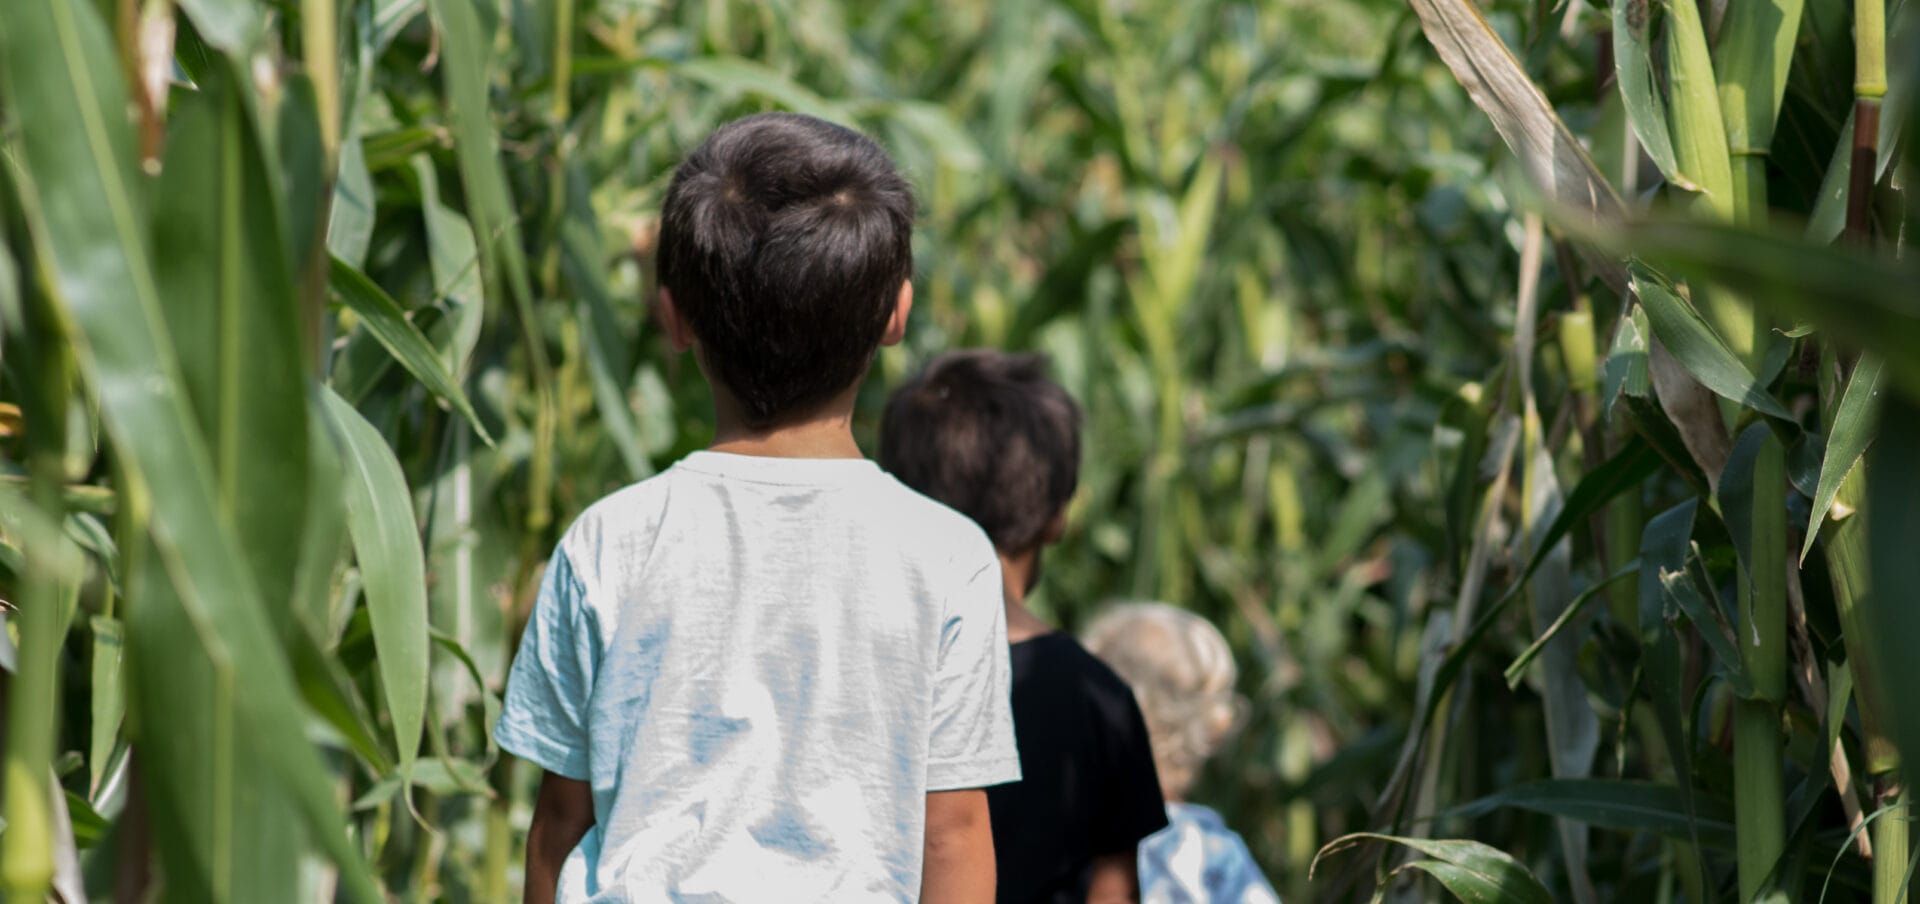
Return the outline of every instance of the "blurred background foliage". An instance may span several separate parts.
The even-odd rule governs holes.
[[[1883,386],[1917,399],[1914,270],[1894,261],[1908,212],[1896,151],[1907,98],[1889,98],[1862,203],[1846,196],[1857,82],[1853,3],[1777,0],[1789,51],[1753,223],[1813,222],[1808,239],[1668,221],[1622,230],[1537,177],[1586,167],[1634,210],[1699,208],[1699,134],[1685,7],[1661,3],[1155,0],[712,0],[15,0],[0,12],[0,582],[8,673],[3,887],[26,900],[164,892],[169,900],[507,900],[516,896],[535,771],[496,752],[486,732],[546,554],[583,506],[708,442],[706,389],[688,360],[670,355],[647,313],[658,205],[675,162],[721,121],[786,108],[860,126],[891,148],[919,191],[915,329],[878,360],[858,414],[867,441],[886,389],[932,352],[969,344],[1043,350],[1088,414],[1083,486],[1035,605],[1070,630],[1113,599],[1167,599],[1213,618],[1237,649],[1248,715],[1195,794],[1224,812],[1288,899],[1361,897],[1401,860],[1384,846],[1307,871],[1320,847],[1358,830],[1478,839],[1559,900],[1746,900],[1761,892],[1878,900],[1907,864],[1891,732],[1851,709],[1855,601],[1820,554],[1776,588],[1793,602],[1791,695],[1732,647],[1751,622],[1755,543],[1798,554],[1810,520],[1864,544],[1864,450]],[[1498,47],[1535,94],[1466,89],[1428,39]],[[1592,157],[1542,151],[1509,133],[1494,96],[1560,119]],[[1736,709],[1772,740],[1737,746],[1773,763],[1772,797],[1734,774]],[[1879,599],[1886,650],[1920,638],[1904,588]],[[1487,849],[1421,848],[1433,862],[1486,866]],[[1733,39],[1710,2],[1704,26],[1725,69]],[[1724,99],[1775,75],[1722,72]],[[1640,152],[1655,120],[1680,150]],[[1851,211],[1857,251],[1826,251]],[[1617,261],[1638,251],[1636,305]],[[1888,504],[1888,550],[1912,542]],[[1687,320],[1709,284],[1735,291]],[[1429,898],[1441,887],[1399,880],[1389,892]],[[1920,55],[1894,54],[1896,94]],[[1914,489],[1890,477],[1874,491],[1898,501]]]

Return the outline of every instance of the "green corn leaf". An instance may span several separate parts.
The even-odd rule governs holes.
[[[236,60],[240,60],[260,42],[265,32],[265,22],[260,6],[252,0],[179,0],[179,5],[188,15],[197,31],[207,44],[227,54]]]
[[[7,679],[5,724],[8,735],[2,761],[5,797],[0,806],[8,830],[0,833],[0,890],[11,900],[45,898],[59,868],[58,784],[51,769],[58,739],[59,650],[67,627],[62,612],[78,592],[84,557],[77,546],[63,536],[56,518],[7,489],[0,492],[0,529],[27,551],[16,585],[20,602],[17,618],[10,627],[18,629],[21,649],[15,652],[14,674]],[[49,474],[37,468],[35,497],[49,496]]]
[[[1718,848],[1732,848],[1734,841],[1733,809],[1724,802],[1701,797],[1690,804],[1680,788],[1670,784],[1645,781],[1601,779],[1548,779],[1512,786],[1444,812],[1443,817],[1476,818],[1506,807],[1581,821],[1597,828],[1630,832],[1651,832],[1685,840],[1693,838],[1697,829],[1698,840]]]
[[[1590,222],[1613,222],[1622,211],[1614,189],[1595,168],[1581,143],[1574,137],[1474,3],[1463,0],[1412,0],[1412,5],[1430,42],[1479,108],[1486,113],[1507,145],[1517,155],[1535,186],[1554,201],[1589,218]],[[1619,273],[1617,263],[1603,272]]]
[[[443,798],[464,795],[491,798],[495,795],[487,783],[483,768],[480,764],[464,760],[432,757],[420,760],[408,784]],[[352,809],[356,811],[369,810],[393,798],[403,787],[400,777],[390,776],[380,781],[353,802]]]
[[[1652,331],[1687,371],[1716,394],[1781,420],[1791,422],[1792,415],[1760,385],[1753,374],[1690,304],[1680,298],[1666,281],[1645,268],[1636,266],[1633,270],[1633,287],[1647,313]]]
[[[1486,608],[1463,634],[1434,670],[1432,684],[1412,728],[1415,737],[1423,736],[1438,714],[1449,689],[1506,609],[1526,585],[1524,572],[1508,591]],[[1548,531],[1547,538],[1551,539],[1556,532],[1563,532],[1613,497],[1619,491],[1606,492],[1600,488],[1605,484],[1613,484],[1621,488],[1639,483],[1621,480],[1620,470],[1616,470],[1605,481],[1595,482],[1592,491],[1587,490],[1588,483],[1595,481],[1597,473],[1588,475],[1569,497],[1567,504]],[[1684,507],[1686,523],[1681,535],[1683,539],[1690,531],[1694,503],[1690,500]],[[1673,671],[1677,714],[1678,656],[1677,645],[1674,649]],[[1657,469],[1657,463],[1632,465]],[[1622,460],[1628,450],[1624,450],[1615,460]],[[1559,525],[1560,519],[1566,519],[1566,526]],[[1551,548],[1551,543],[1543,543],[1542,548]],[[1643,588],[1646,579],[1644,570],[1642,574]],[[1619,469],[1630,467],[1621,463]]]
[[[376,53],[383,51],[402,29],[426,10],[426,0],[373,0],[372,43]]]
[[[1669,127],[1667,107],[1653,69],[1653,47],[1650,39],[1653,32],[1655,0],[1612,0],[1613,43],[1616,79],[1628,118],[1640,143],[1669,182],[1683,190],[1698,191],[1699,187],[1682,173],[1676,158]]]
[[[620,326],[605,279],[600,244],[600,226],[592,206],[586,171],[577,160],[570,162],[567,183],[568,198],[560,228],[561,259],[567,282],[579,299],[576,310],[597,412],[632,481],[652,475],[653,465],[643,450],[626,391],[634,370],[630,340]]]
[[[295,678],[303,698],[311,709],[337,731],[350,747],[375,774],[385,775],[393,771],[393,762],[380,744],[376,725],[341,663],[320,647],[308,629],[291,631],[287,644]]]
[[[1815,245],[1796,237],[1713,224],[1657,221],[1630,227],[1624,234],[1624,245],[1649,263],[1669,273],[1722,285],[1786,318],[1807,321],[1856,346],[1881,353],[1887,372],[1886,379],[1920,395],[1920,357],[1906,352],[1920,347],[1920,297],[1912,289],[1920,280],[1920,269],[1850,248]]]
[[[559,414],[552,369],[547,356],[545,331],[535,313],[535,299],[517,214],[500,157],[499,135],[491,119],[491,54],[497,30],[497,7],[486,0],[432,0],[428,3],[444,55],[441,65],[456,155],[465,191],[466,208],[479,246],[483,278],[491,288],[504,279],[506,292],[489,289],[490,297],[509,297],[526,340],[523,345],[536,398],[532,448],[528,463],[528,525],[538,530],[552,518],[555,436]]]
[[[491,445],[492,440],[464,392],[456,382],[424,335],[407,317],[404,309],[368,277],[342,260],[334,257],[330,274],[331,286],[344,303],[362,317],[366,328],[399,363],[437,397],[446,402],[471,425],[477,435]]]
[[[466,188],[468,211],[486,273],[504,277],[517,305],[531,306],[532,292],[518,219],[499,159],[499,138],[491,120],[490,74],[493,33],[483,22],[480,0],[430,0],[428,5],[442,38],[442,71],[449,100],[448,111],[461,176]]]
[[[1149,215],[1142,217],[1142,228],[1150,238],[1146,244],[1146,263],[1152,278],[1160,328],[1175,329],[1174,318],[1180,305],[1191,296],[1204,264],[1207,246],[1215,223],[1221,187],[1221,164],[1215,157],[1207,157],[1200,164],[1179,201],[1171,234],[1167,233],[1159,218]]]
[[[201,640],[195,615],[171,584],[154,543],[129,537],[127,652],[136,767],[141,769],[153,822],[154,845],[167,869],[168,892],[184,901],[292,900],[308,833],[283,815],[296,805],[286,785],[275,780],[268,751],[278,743],[299,743],[310,755],[314,748],[304,733],[289,740],[264,738],[242,727],[256,677],[236,668],[231,652]],[[310,776],[332,787],[316,757]],[[301,716],[297,701],[289,694],[290,715]]]
[[[1603,365],[1603,385],[1601,402],[1604,414],[1611,422],[1615,403],[1623,394],[1645,399],[1651,393],[1647,340],[1650,330],[1647,324],[1644,310],[1636,303],[1619,321],[1612,346]]]
[[[1552,639],[1556,636],[1581,613],[1589,602],[1599,597],[1602,592],[1629,577],[1637,577],[1640,566],[1636,560],[1581,592],[1561,613],[1550,626],[1539,635],[1507,668],[1503,674],[1509,688],[1517,688],[1524,677],[1526,669]]]
[[[295,622],[312,637],[324,636],[334,617],[334,581],[343,564],[346,542],[345,508],[341,503],[344,466],[322,403],[314,390],[307,406],[310,469],[308,485],[309,499],[298,567],[292,581],[293,593],[291,604]]]
[[[1309,875],[1322,858],[1365,841],[1381,842],[1408,847],[1431,858],[1406,866],[1433,874],[1453,895],[1470,904],[1550,904],[1552,898],[1535,877],[1522,865],[1508,854],[1478,842],[1463,840],[1438,840],[1394,836],[1374,833],[1353,833],[1334,840],[1321,849],[1309,867]]]
[[[1812,508],[1800,558],[1804,562],[1827,519],[1843,481],[1862,459],[1878,428],[1878,402],[1883,384],[1884,362],[1876,356],[1866,355],[1857,365],[1837,408],[1821,462],[1817,488],[1812,498]]]
[[[1753,696],[1754,688],[1741,657],[1739,646],[1717,605],[1704,598],[1690,569],[1664,571],[1657,577],[1668,604],[1684,614],[1694,625],[1718,664],[1716,671],[1724,677],[1735,694],[1743,698]]]
[[[1757,697],[1775,705],[1785,700],[1787,667],[1786,642],[1786,496],[1788,489],[1784,450],[1767,423],[1755,423],[1739,436],[1718,486],[1718,503],[1736,554],[1741,579],[1742,623],[1738,646]]]
[[[89,794],[97,794],[114,750],[119,741],[122,721],[125,713],[125,688],[123,674],[124,627],[116,618],[97,614],[89,619],[91,639],[90,660],[90,695],[89,714],[91,727],[88,750]]]
[[[1693,739],[1688,727],[1682,695],[1681,661],[1678,637],[1673,625],[1671,600],[1661,579],[1662,574],[1685,570],[1699,500],[1689,499],[1654,517],[1643,530],[1640,550],[1639,605],[1639,635],[1644,685],[1653,703],[1662,738],[1678,779],[1682,809],[1691,818],[1696,812],[1693,778]]]
[[[1861,604],[1870,630],[1865,642],[1877,648],[1879,663],[1898,663],[1920,646],[1920,606],[1911,605],[1913,589],[1920,586],[1920,556],[1915,556],[1912,539],[1920,536],[1920,478],[1911,464],[1920,460],[1920,407],[1904,397],[1889,407],[1871,458],[1865,511],[1871,572],[1871,597]],[[1862,689],[1879,692],[1892,737],[1898,747],[1904,764],[1920,763],[1920,695],[1893,686]]]
[[[222,512],[234,523],[254,578],[278,631],[285,627],[304,527],[309,446],[306,406],[286,401],[304,397],[306,379],[294,283],[280,226],[279,186],[242,97],[237,74],[224,61],[209,68],[196,92],[183,92],[175,105],[172,135],[157,188],[153,241],[156,283],[194,411],[212,454]]]
[[[678,63],[672,70],[676,76],[687,79],[715,91],[734,96],[748,96],[764,98],[785,109],[848,125],[852,124],[849,110],[838,104],[828,101],[783,73],[754,60],[728,56],[703,56]]]
[[[361,267],[364,263],[373,232],[375,217],[374,185],[366,162],[363,146],[356,129],[348,134],[341,145],[337,180],[333,197],[327,236],[327,247],[330,254],[356,268]]]
[[[486,298],[478,250],[471,224],[442,202],[437,174],[428,155],[420,154],[413,157],[410,162],[420,192],[428,245],[428,256],[437,299],[443,300],[450,313],[447,319],[441,357],[447,371],[463,382],[484,323]]]
[[[1852,144],[1854,136],[1856,111],[1850,110],[1837,138],[1835,146],[1819,187],[1813,209],[1808,218],[1805,234],[1809,241],[1820,244],[1831,243],[1844,232],[1848,202]]]
[[[67,813],[72,840],[79,849],[91,848],[102,839],[111,827],[108,820],[93,808],[86,798],[69,791],[62,795]],[[63,890],[68,896],[67,900],[79,900],[72,890]]]
[[[1755,486],[1756,462],[1762,445],[1770,434],[1767,424],[1757,422],[1741,432],[1735,443],[1719,483],[1716,502],[1733,543],[1737,560],[1743,570],[1749,570],[1754,554],[1753,520],[1757,494]]]
[[[1729,4],[1719,33],[1715,65],[1718,91],[1730,153],[1765,155],[1771,146],[1792,63],[1795,41],[1798,35],[1805,0],[1760,0]]]
[[[187,390],[166,333],[153,267],[124,86],[115,77],[99,78],[97,62],[115,58],[107,30],[94,4],[41,0],[7,4],[0,13],[0,77],[10,112],[35,126],[18,132],[15,161],[50,296],[75,343],[76,358],[116,449],[124,491],[151,500],[151,521],[139,526],[154,545],[153,605],[129,603],[130,613],[146,609],[182,643],[170,657],[218,656],[221,664],[247,680],[234,688],[231,731],[249,741],[266,782],[288,805],[278,819],[291,812],[340,869],[342,895],[369,904],[383,899],[358,851],[349,843],[324,765],[306,740],[297,697],[232,523],[222,520],[211,455],[188,408]],[[193,698],[173,698],[176,708]]]
[[[1428,873],[1462,901],[1471,904],[1514,904],[1548,899],[1537,896],[1533,890],[1543,888],[1528,874],[1525,881],[1511,875],[1504,865],[1491,866],[1483,862],[1464,864],[1432,859],[1412,861],[1394,869],[1395,874],[1411,870]]]
[[[1671,100],[1672,132],[1678,166],[1700,190],[1689,206],[1712,219],[1731,220],[1734,212],[1733,181],[1731,163],[1708,43],[1697,6],[1683,0],[1659,0],[1667,12],[1666,47]]]
[[[312,258],[324,248],[329,220],[323,206],[328,203],[326,187],[334,175],[325,138],[321,133],[319,101],[316,83],[302,70],[290,71],[274,105],[265,105],[250,91],[243,96],[256,108],[264,143],[272,150],[281,192],[275,192],[275,201],[282,215],[287,260],[298,262],[299,269],[325,262]],[[310,303],[316,306],[324,304],[323,298],[316,297]]]
[[[1659,471],[1661,459],[1658,453],[1644,441],[1636,438],[1627,443],[1620,451],[1584,476],[1542,532],[1526,563],[1505,597],[1510,597],[1522,589],[1551,551],[1575,527],[1599,511],[1609,502],[1624,492],[1640,488],[1644,482]]]
[[[485,741],[486,756],[482,768],[491,768],[497,758],[498,750],[493,731],[501,710],[502,703],[498,695],[493,692],[482,671],[468,650],[456,639],[435,629],[432,633],[433,642],[455,657],[465,670],[478,692],[482,703],[482,725]]]
[[[1653,398],[1640,398],[1623,394],[1625,405],[1631,415],[1629,419],[1635,435],[1652,447],[1663,461],[1697,493],[1705,494],[1711,491],[1709,481],[1668,414]]]
[[[346,466],[347,525],[363,578],[369,616],[402,776],[409,774],[421,742],[430,667],[424,557],[409,492],[400,465],[378,431],[338,395],[327,390],[324,400],[343,449]]]

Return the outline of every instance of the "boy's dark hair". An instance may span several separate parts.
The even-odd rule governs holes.
[[[1080,453],[1080,410],[1068,393],[1046,375],[1046,358],[1036,354],[1011,354],[988,350],[966,350],[941,354],[894,393],[886,405],[880,431],[879,464],[908,486],[974,519],[1002,552],[1022,553],[1042,545],[1052,519],[1068,504],[1077,484]]]
[[[899,291],[912,269],[911,229],[914,207],[911,189],[878,144],[850,129],[796,113],[769,113],[746,117],[721,126],[683,162],[671,182],[663,208],[658,257],[659,279],[701,344],[710,373],[735,396],[750,427],[765,427],[811,411],[861,378],[881,340]]]

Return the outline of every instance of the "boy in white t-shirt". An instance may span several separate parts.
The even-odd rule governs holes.
[[[911,190],[877,145],[854,131],[796,114],[760,114],[721,127],[681,165],[665,199],[659,247],[660,320],[677,350],[692,350],[715,395],[716,434],[712,447],[592,505],[559,541],[510,676],[496,736],[503,747],[545,769],[528,839],[526,901],[570,904],[672,901],[992,901],[995,875],[985,788],[1020,778],[1009,707],[1009,669],[999,568],[992,543],[970,520],[909,490],[862,457],[849,429],[854,397],[877,347],[901,340],[911,302]]]

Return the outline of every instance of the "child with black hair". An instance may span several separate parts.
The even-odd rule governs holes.
[[[502,747],[545,769],[528,836],[527,902],[791,901],[982,902],[992,899],[995,874],[985,788],[1020,778],[1008,700],[1009,670],[999,564],[990,541],[974,523],[910,490],[862,457],[849,428],[855,395],[878,346],[901,340],[912,300],[911,192],[880,148],[856,132],[809,117],[768,113],[723,125],[680,166],[667,193],[659,243],[659,319],[675,350],[690,350],[713,388],[717,431],[711,447],[594,504],[564,533],[550,562],[511,672],[496,735]]]
[[[908,485],[968,515],[988,533],[1000,558],[1013,671],[1013,707],[1023,782],[988,789],[1001,903],[1131,901],[1138,896],[1137,843],[1167,824],[1147,729],[1129,686],[1073,639],[1033,614],[1024,603],[1040,577],[1043,547],[1059,540],[1077,480],[1080,450],[1079,410],[1066,391],[1046,377],[1043,358],[979,350],[942,354],[891,396],[881,426],[880,464]]]

